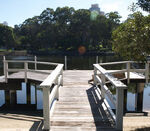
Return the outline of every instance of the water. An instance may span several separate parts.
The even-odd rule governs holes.
[[[70,69],[88,70],[93,70],[93,64],[96,63],[96,56],[68,56],[67,59],[67,69],[72,70]],[[127,109],[131,111],[135,110],[135,92],[129,90],[127,96]],[[150,87],[148,84],[147,88],[144,88],[144,94],[143,109],[146,111],[150,111],[150,101],[149,103],[150,97]],[[64,63],[64,56],[44,56],[40,57],[36,57],[38,58],[38,61],[46,61],[60,63]],[[17,91],[17,103],[20,104],[26,104],[26,96],[25,91],[26,93],[26,87],[25,83],[22,83],[22,89],[21,91]],[[115,56],[99,56],[99,62],[107,62],[120,61],[121,59],[119,57]],[[42,91],[37,87],[36,95],[38,96],[37,99],[37,109],[42,109],[43,104],[43,100]],[[15,56],[10,56],[5,59],[20,60],[34,60],[34,57],[30,56],[19,56],[13,57]],[[35,89],[34,85],[31,85],[31,104],[35,104]],[[5,102],[4,97],[5,99],[4,92],[5,91],[0,91],[0,106],[2,106]],[[3,75],[3,69],[2,56],[0,59],[0,75]],[[15,67],[19,68],[17,67],[23,68],[24,65],[22,64],[13,64],[13,63],[9,66],[15,68]],[[114,67],[112,68],[118,69],[124,68],[124,66],[123,65],[119,65]],[[45,65],[44,67],[40,65],[40,66],[37,67],[40,69],[45,69]],[[32,68],[35,66],[32,64],[28,67]],[[107,69],[111,69],[112,67],[110,66],[111,67],[106,67]],[[47,67],[47,69],[51,68],[52,69],[55,67]],[[113,107],[112,104],[111,106]]]

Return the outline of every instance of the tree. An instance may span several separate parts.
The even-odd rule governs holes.
[[[142,61],[146,61],[148,55],[150,55],[150,34],[150,16],[143,16],[142,13],[138,12],[132,14],[130,18],[128,18],[126,22],[122,23],[114,32],[113,30],[113,50],[118,53],[125,58],[129,60],[135,60]]]
[[[137,4],[145,11],[149,12],[150,14],[150,0],[138,0]]]
[[[14,47],[15,41],[14,37],[13,30],[11,27],[1,24],[0,25],[0,48],[12,49],[10,48]]]
[[[120,23],[120,19],[121,17],[118,12],[114,11],[116,12],[111,12],[106,14],[106,17],[112,22],[116,24],[119,24]]]
[[[64,7],[62,8],[58,7],[55,11],[52,9],[48,8],[42,12],[39,16],[35,16],[31,18],[26,19],[23,23],[19,25],[15,25],[14,31],[15,33],[15,37],[17,45],[17,49],[24,49],[24,48],[30,51],[31,53],[34,49],[35,52],[42,51],[56,50],[57,51],[76,51],[77,53],[79,46],[84,46],[86,49],[86,51],[98,51],[102,48],[107,48],[109,47],[111,49],[110,43],[112,30],[114,30],[120,23],[120,17],[118,13],[117,12],[113,12],[109,13],[107,17],[98,14],[94,15],[94,18],[92,18],[93,14],[89,10],[83,9],[75,10],[74,8],[70,7]]]

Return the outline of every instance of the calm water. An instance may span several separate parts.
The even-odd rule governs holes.
[[[93,64],[96,63],[96,57],[94,56],[71,56],[67,57],[67,69],[71,69],[88,70],[93,70]],[[25,104],[26,102],[26,84],[24,83],[22,83],[22,89],[21,91],[17,91],[17,103],[20,104]],[[135,110],[135,93],[131,91],[127,93],[127,109],[131,111]],[[150,97],[150,86],[147,86],[147,88],[144,88],[144,96],[143,107],[145,111],[149,110],[150,112],[150,101],[149,103]],[[45,56],[43,57],[38,57],[38,61],[47,61],[51,62],[64,63],[64,56],[49,56],[45,57]],[[115,56],[99,56],[99,62],[105,62],[120,61],[120,58],[119,58]],[[37,90],[36,94],[37,96],[37,109],[42,109],[43,104],[42,102],[43,100],[42,95],[42,91],[38,89]],[[34,60],[34,58],[30,56],[19,56],[21,57],[15,56],[17,57],[8,57],[5,59],[24,60]],[[31,86],[31,103],[34,104],[35,104],[35,88],[32,84]],[[0,91],[0,106],[1,106],[5,103],[4,96],[4,91]],[[0,75],[3,75],[3,71],[2,56],[0,59]],[[23,64],[13,64],[9,66],[14,68],[17,67],[23,67]],[[106,67],[108,69],[112,68],[114,69],[123,68],[123,66],[121,64],[120,66]],[[45,69],[45,66],[38,66],[39,69]],[[49,68],[53,69],[55,67],[46,67],[46,68],[50,69]],[[32,65],[28,65],[32,68],[34,66]],[[113,109],[113,106],[112,107]]]

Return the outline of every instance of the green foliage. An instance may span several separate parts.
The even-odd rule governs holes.
[[[10,27],[0,24],[0,48],[4,48],[8,49],[12,48],[15,42],[14,38],[13,29]]]
[[[34,52],[41,51],[50,51],[54,50],[61,51],[75,51],[77,52],[79,47],[84,46],[87,52],[88,51],[98,51],[103,49],[111,49],[111,36],[112,30],[113,30],[119,25],[120,21],[119,19],[121,18],[117,12],[112,12],[105,16],[93,13],[88,10],[84,9],[75,10],[75,9],[71,7],[64,7],[62,8],[58,7],[55,11],[52,9],[48,8],[42,12],[39,16],[35,16],[31,18],[26,19],[23,23],[19,25],[15,25],[14,30],[14,35],[12,31],[12,35],[15,39],[14,47],[17,49],[25,49],[31,52],[36,51]]]
[[[113,36],[112,34],[113,40],[113,50],[118,53],[122,56],[129,60],[146,61],[147,57],[150,53],[150,32],[150,15],[148,16],[143,16],[142,13],[138,12],[135,13],[129,16],[131,17],[127,19],[127,21],[120,25],[117,29],[113,31]]]
[[[149,12],[150,14],[150,0],[138,0],[137,4],[145,11]]]
[[[119,24],[120,23],[120,19],[121,17],[118,12],[114,11],[116,12],[111,12],[106,14],[107,18],[112,22],[116,24]]]

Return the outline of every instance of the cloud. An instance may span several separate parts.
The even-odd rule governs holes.
[[[103,3],[104,4],[100,7],[102,7],[102,11],[103,10],[106,12],[115,11],[119,11],[121,6],[121,8],[123,8],[124,2],[125,1],[116,1],[118,0],[115,1],[111,2],[113,1],[109,2],[110,1]]]

